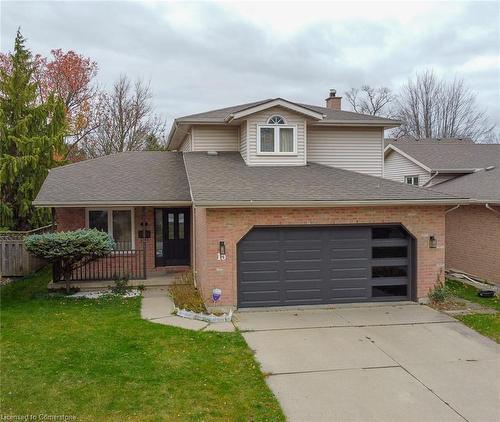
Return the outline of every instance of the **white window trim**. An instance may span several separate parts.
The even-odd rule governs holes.
[[[406,175],[408,176],[404,176],[404,182],[407,184],[414,186],[420,186],[420,180],[419,175]],[[415,177],[417,180],[417,184],[415,184],[414,185],[413,180]],[[412,183],[408,183],[408,179],[412,179]]]
[[[107,211],[108,215],[108,234],[113,238],[113,230],[112,211],[124,211],[129,210],[131,213],[131,239],[132,249],[135,250],[135,223],[134,208],[128,207],[120,207],[106,208],[85,208],[85,227],[89,229],[89,211]]]
[[[279,155],[288,156],[297,156],[297,125],[277,124],[263,124],[261,125],[257,125],[257,155],[261,155],[263,156],[268,155],[275,156]],[[281,128],[293,128],[293,152],[279,152],[279,135],[278,133]],[[274,152],[261,152],[261,128],[270,128],[274,129]]]

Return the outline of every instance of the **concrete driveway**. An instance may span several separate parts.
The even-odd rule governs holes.
[[[450,421],[491,422],[500,421],[500,346],[470,329],[455,320],[426,306],[410,304],[391,306],[367,306],[337,307],[330,309],[239,312],[236,317],[236,323],[250,347],[254,350],[264,372],[269,374],[267,382],[277,397],[289,421],[340,421],[345,422],[398,421]]]

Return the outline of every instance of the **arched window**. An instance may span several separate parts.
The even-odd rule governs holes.
[[[273,115],[267,120],[267,124],[263,125],[260,125],[257,133],[258,139],[258,154],[278,154],[293,155],[297,154],[297,146],[296,125],[287,125],[285,119],[279,115]]]
[[[278,115],[275,115],[269,118],[267,123],[271,125],[277,124],[281,125],[285,124],[285,122],[284,118]]]

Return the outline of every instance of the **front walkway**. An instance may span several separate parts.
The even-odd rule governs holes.
[[[227,332],[234,331],[234,326],[231,322],[223,323],[216,323],[210,324],[206,322],[179,317],[173,314],[174,308],[174,304],[168,294],[168,287],[157,287],[159,288],[144,289],[141,307],[141,317],[154,323],[194,330],[198,331],[202,330],[207,331]]]
[[[240,312],[235,323],[252,349],[256,351],[256,357],[262,366],[262,371],[269,374],[267,381],[280,402],[288,419],[292,421],[421,421],[454,421],[487,422],[500,420],[498,400],[500,392],[500,347],[492,341],[482,336],[446,315],[422,305],[409,304],[392,306],[335,307],[334,309]]]

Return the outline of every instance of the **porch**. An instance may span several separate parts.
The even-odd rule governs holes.
[[[129,279],[129,285],[160,286],[170,285],[178,272],[188,271],[191,267],[192,246],[191,208],[186,206],[176,206],[165,203],[165,207],[140,206],[136,207],[122,207],[102,206],[98,208],[74,207],[69,208],[60,207],[54,209],[58,230],[65,231],[86,228],[95,228],[106,232],[114,239],[117,246],[111,253],[90,262],[83,262],[73,272],[70,279],[71,285],[81,289],[106,288],[118,279]],[[49,287],[58,288],[65,283],[59,267],[53,266],[53,281]]]

